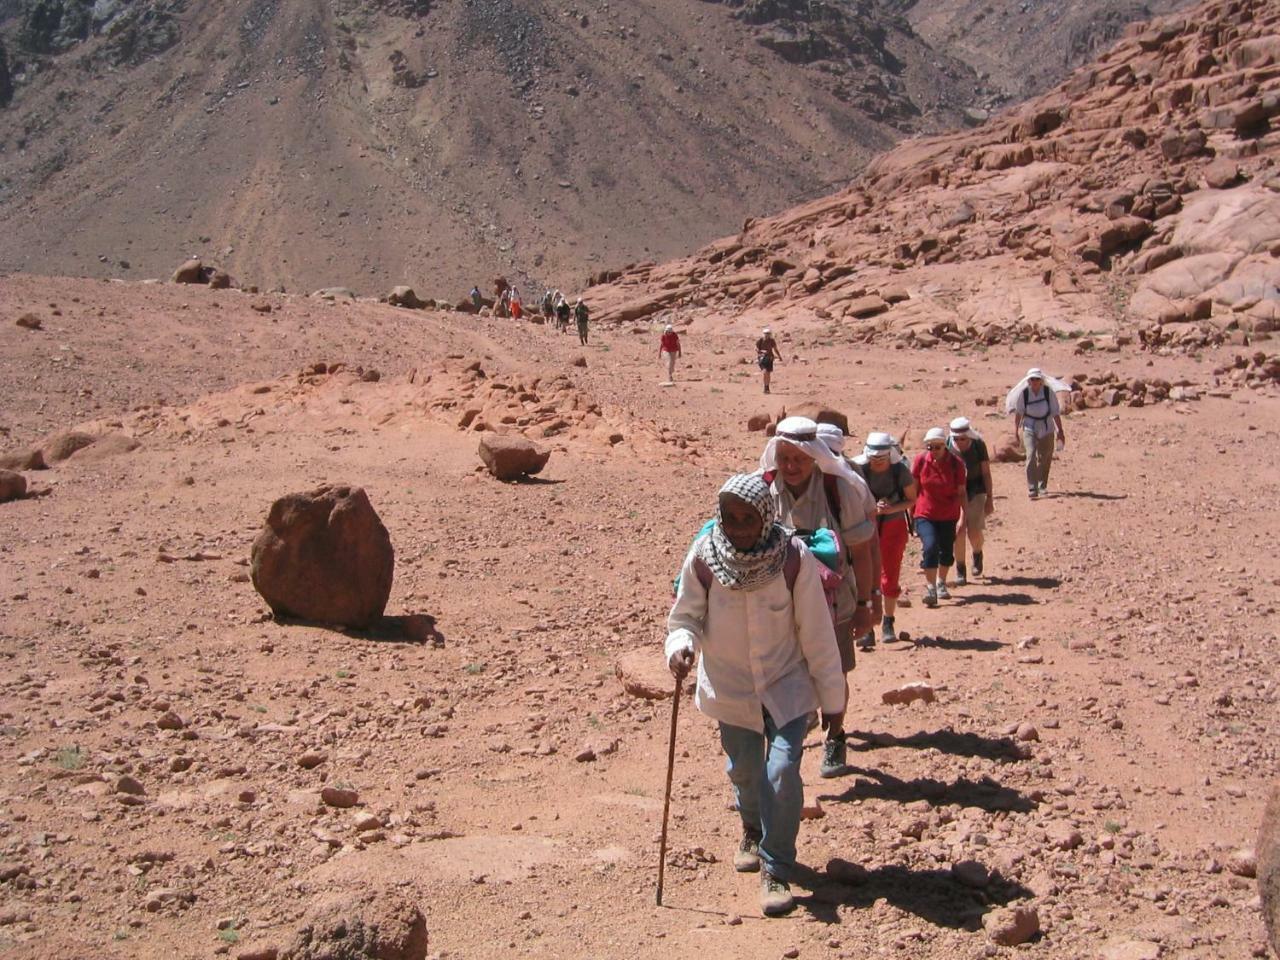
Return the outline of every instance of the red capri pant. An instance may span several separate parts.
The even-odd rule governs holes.
[[[904,516],[900,514],[884,520],[880,525],[879,532],[882,570],[880,587],[883,596],[897,598],[902,594],[899,581],[902,562],[909,536],[908,527]]]

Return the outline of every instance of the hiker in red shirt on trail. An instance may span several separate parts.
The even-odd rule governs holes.
[[[925,606],[936,607],[939,599],[951,599],[946,584],[946,576],[954,561],[954,548],[957,525],[965,502],[967,472],[964,461],[947,449],[945,430],[934,427],[925,434],[925,450],[917,455],[912,466],[912,474],[918,484],[919,492],[914,511],[916,532],[921,540],[923,555],[921,565],[926,581],[926,590],[923,600]]]
[[[676,359],[681,356],[681,347],[679,338],[671,324],[667,324],[661,337],[660,344],[660,358],[666,361],[667,373],[667,383],[674,382],[674,368]]]

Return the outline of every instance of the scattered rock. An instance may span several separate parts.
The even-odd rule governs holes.
[[[43,470],[48,468],[42,452],[39,448],[0,456],[0,469],[13,470]]]
[[[326,762],[328,758],[326,753],[313,751],[309,751],[299,756],[296,761],[299,766],[304,769],[312,769]]]
[[[674,678],[662,662],[662,656],[649,649],[644,648],[621,654],[615,662],[615,674],[626,692],[633,696],[649,700],[670,699],[674,692]]]
[[[25,497],[27,490],[27,480],[22,474],[5,469],[0,469],[0,503]]]
[[[758,432],[765,431],[773,422],[771,415],[766,413],[756,413],[749,417],[747,423],[747,430],[750,432]]]
[[[53,464],[67,460],[81,450],[92,445],[98,439],[93,435],[78,431],[67,431],[55,435],[45,441],[41,448],[41,453],[43,460],[46,464]]]
[[[479,454],[489,472],[499,480],[510,481],[538,473],[544,468],[550,457],[550,451],[525,438],[507,435],[489,434],[482,438],[479,447]]]
[[[819,423],[829,423],[840,427],[847,437],[849,433],[849,425],[847,416],[841,412],[825,404],[815,401],[807,401],[785,411],[787,416],[796,416],[805,417]]]
[[[1127,939],[1125,938],[1112,938],[1104,943],[1101,947],[1098,954],[1099,960],[1159,960],[1161,949],[1159,944],[1151,941]]]
[[[990,882],[990,873],[986,866],[979,862],[972,860],[967,860],[954,863],[951,869],[953,874],[960,883],[973,888],[978,889],[987,887]]]
[[[116,780],[114,787],[116,793],[134,796],[140,796],[145,795],[145,789],[141,783],[133,777],[128,775],[123,775]]]
[[[427,303],[418,297],[412,287],[401,285],[393,288],[386,300],[390,305],[413,309],[421,309],[426,307]]]
[[[1255,878],[1258,874],[1258,857],[1256,851],[1252,848],[1243,848],[1233,852],[1227,859],[1226,866],[1229,871],[1237,876],[1248,878]]]
[[[929,684],[924,682],[913,682],[882,692],[882,703],[890,705],[908,704],[918,700],[927,703],[932,703],[936,701],[935,689]]]
[[[334,786],[327,786],[321,789],[320,799],[325,805],[340,809],[347,809],[355,806],[359,800],[358,792],[353,789]]]
[[[23,313],[16,321],[16,326],[30,330],[37,331],[42,329],[42,319],[33,313]]]
[[[983,925],[990,940],[997,945],[1006,946],[1015,946],[1029,941],[1040,932],[1040,922],[1037,911],[1032,905],[1018,905],[1011,907],[998,908],[983,916]]]
[[[171,710],[163,713],[156,721],[157,728],[164,730],[182,730],[186,725],[180,716]]]
[[[587,368],[587,361],[586,357],[582,355],[577,355],[571,362],[572,366],[580,368]]]
[[[1025,742],[1036,741],[1040,741],[1040,736],[1036,727],[1029,723],[1024,722],[1018,725],[1015,732],[1015,736],[1017,740]]]
[[[254,587],[277,616],[365,628],[383,614],[391,589],[394,570],[394,551],[386,529],[362,488],[343,485],[326,485],[309,492],[290,494],[273,503],[264,527],[252,546],[251,577]]]
[[[177,284],[200,284],[205,283],[204,266],[201,260],[193,258],[185,262],[175,269],[171,277],[171,282]]]
[[[397,891],[379,890],[354,897],[350,894],[331,895],[308,911],[298,932],[279,952],[277,960],[426,960],[428,945],[428,932],[425,917],[417,905]]]

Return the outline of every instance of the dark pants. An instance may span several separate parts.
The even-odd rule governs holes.
[[[916,531],[921,540],[923,554],[921,564],[922,569],[932,569],[940,566],[949,567],[954,564],[954,549],[957,520],[947,521],[916,517],[915,522]]]

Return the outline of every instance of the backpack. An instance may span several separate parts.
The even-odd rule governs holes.
[[[825,560],[820,560],[817,566],[829,615],[834,626],[836,622],[836,594],[844,582],[844,577],[828,566]],[[783,576],[789,592],[794,593],[794,587],[800,571],[801,557],[796,541],[804,542],[803,537],[793,536],[788,543],[783,568]],[[708,593],[715,578],[711,568],[699,557],[694,557],[693,570],[697,579],[704,591]],[[674,590],[678,591],[680,581],[678,575],[674,583]],[[699,538],[705,534],[706,526],[704,532],[699,534]]]
[[[1050,418],[1052,414],[1052,403],[1050,399],[1050,388],[1046,382],[1043,389],[1043,398],[1033,401],[1030,398],[1030,390],[1029,386],[1024,386],[1022,394],[1024,418],[1043,422],[1047,422]],[[1046,414],[1042,417],[1031,415],[1026,412],[1027,405],[1032,402],[1046,402]]]

